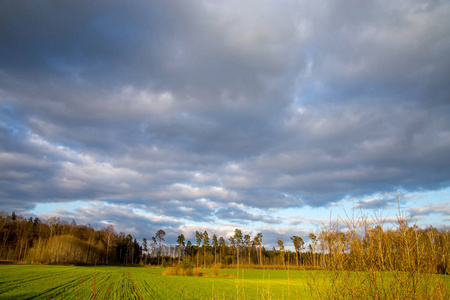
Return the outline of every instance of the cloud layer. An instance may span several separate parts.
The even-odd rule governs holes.
[[[450,186],[450,26],[450,5],[448,1],[317,1],[269,1],[167,1],[152,3],[145,1],[82,1],[58,3],[53,1],[3,2],[0,6],[0,207],[4,210],[31,211],[38,202],[96,201],[110,205],[129,205],[173,221],[280,224],[280,220],[270,214],[270,210],[293,207],[323,207],[347,197],[362,197],[395,190],[416,191],[438,190]],[[388,199],[364,203],[369,207],[387,206]]]

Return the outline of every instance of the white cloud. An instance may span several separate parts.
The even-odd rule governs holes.
[[[445,217],[450,215],[450,202],[445,202],[443,203],[432,203],[425,205],[421,207],[410,207],[407,209],[408,213],[415,217],[418,216],[433,214],[440,214],[445,216]]]

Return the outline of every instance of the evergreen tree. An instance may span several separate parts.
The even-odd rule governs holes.
[[[181,256],[181,252],[182,246],[184,246],[185,242],[184,244],[185,238],[183,234],[180,234],[178,237],[177,241],[179,248],[178,260],[178,264],[180,264]]]
[[[220,251],[220,255],[219,260],[221,264],[222,262],[222,256],[226,255],[225,254],[226,248],[226,242],[224,238],[222,237],[220,237],[219,240]]]
[[[216,235],[214,234],[212,239],[214,250],[214,259],[215,265],[217,264],[216,255],[216,250],[218,246],[218,240]]]
[[[296,235],[295,235],[291,237],[292,242],[293,242],[296,253],[296,262],[297,266],[299,265],[299,261],[298,256],[299,258],[299,253],[303,248],[304,242],[302,238]]]
[[[278,238],[277,243],[280,249],[280,255],[282,256],[282,260],[284,266],[285,265],[284,250],[284,244],[282,240],[280,239],[282,238]]]
[[[202,241],[203,235],[197,231],[195,232],[196,236],[197,248],[198,246],[197,251],[197,268],[199,264],[199,256],[200,248]]]
[[[242,241],[243,237],[242,232],[240,229],[236,228],[235,231],[234,238],[236,243],[237,259],[237,263],[239,269],[240,258],[239,251],[240,244],[242,243]]]
[[[202,235],[203,239],[204,256],[204,268],[206,268],[206,253],[207,249],[209,246],[209,241],[210,243],[209,236],[206,230],[205,231]]]
[[[161,264],[162,262],[162,261],[160,262],[162,254],[162,241],[166,241],[164,239],[165,234],[166,234],[164,230],[161,229],[157,231],[156,236],[159,240],[159,253],[158,251],[159,256],[158,260],[158,264]]]

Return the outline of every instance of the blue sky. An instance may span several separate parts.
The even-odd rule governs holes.
[[[253,235],[261,231],[267,244],[274,243],[277,238],[318,232],[322,223],[331,217],[343,216],[358,206],[365,213],[382,212],[388,218],[395,218],[399,207],[420,225],[440,227],[450,225],[450,2],[446,1],[211,1],[82,1],[70,2],[36,1],[30,2],[2,1],[0,9],[0,210],[48,218],[53,216],[99,227],[113,224],[116,229],[140,238],[151,238],[158,229],[165,228],[169,243],[181,232],[191,239],[197,229],[226,236],[238,227]]]

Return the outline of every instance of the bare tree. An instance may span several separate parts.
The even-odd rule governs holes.
[[[106,264],[109,264],[109,255],[111,251],[114,246],[116,234],[113,225],[108,225],[104,232],[105,233],[106,247]]]
[[[313,256],[313,265],[315,268],[316,264],[315,253],[316,248],[317,236],[312,233],[308,235],[310,236],[309,237],[311,241],[310,243]]]

